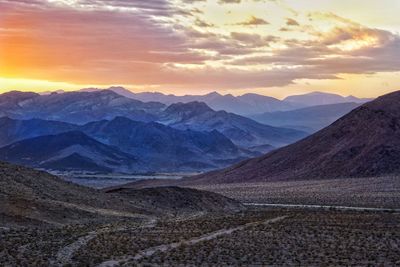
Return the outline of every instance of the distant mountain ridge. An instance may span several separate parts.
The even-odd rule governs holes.
[[[296,104],[307,106],[325,105],[351,102],[358,103],[364,103],[373,100],[372,98],[359,98],[349,95],[351,96],[344,97],[340,95],[336,94],[319,92],[312,92],[307,94],[287,96],[284,101]]]
[[[176,103],[203,102],[216,111],[223,110],[241,115],[246,115],[270,111],[283,110],[291,110],[300,106],[296,104],[282,102],[281,100],[271,97],[255,94],[247,94],[236,97],[230,94],[222,95],[216,92],[212,92],[205,95],[190,95],[178,96],[171,94],[167,95],[157,92],[152,92],[134,93],[122,87],[112,87],[108,89],[111,90],[126,97],[146,102],[149,101],[155,101],[163,103],[167,105],[175,104]]]
[[[352,102],[357,103],[364,103],[373,99],[369,98],[359,98],[352,96],[343,97],[343,96],[336,94],[320,92],[314,92],[307,94],[289,96],[282,100],[272,97],[253,93],[249,93],[238,96],[234,96],[230,94],[222,95],[216,92],[212,92],[204,95],[190,95],[178,96],[171,94],[165,94],[157,92],[151,92],[135,93],[122,87],[111,87],[107,90],[111,90],[126,97],[146,102],[151,101],[157,101],[169,105],[180,102],[184,103],[193,102],[203,102],[216,111],[223,110],[245,116],[267,112],[286,111],[317,105],[344,103]]]
[[[348,102],[349,103],[328,104],[308,107],[289,111],[281,111],[259,114],[251,116],[251,118],[261,123],[278,127],[284,127],[301,130],[311,133],[315,132],[327,126],[357,107],[361,105],[360,103]]]

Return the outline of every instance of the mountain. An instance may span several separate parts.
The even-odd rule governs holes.
[[[154,122],[147,123],[134,121],[123,117],[118,117],[110,121],[101,121],[89,123],[81,127],[80,130],[106,144],[116,147],[125,152],[137,155],[153,170],[161,171],[196,170],[212,169],[228,165],[241,160],[256,155],[253,153],[240,149],[222,134],[214,130],[201,132],[190,130],[180,130],[173,128]]]
[[[216,92],[212,92],[205,95],[190,95],[178,96],[171,94],[166,95],[158,92],[150,92],[134,93],[122,87],[110,87],[109,90],[113,91],[123,96],[134,99],[146,102],[153,101],[160,102],[169,105],[176,103],[187,103],[196,101],[205,103],[213,109],[216,110],[223,110],[241,115],[245,115],[276,111],[291,110],[301,106],[289,102],[285,102],[275,98],[256,94],[246,94],[236,97],[230,94],[222,95]]]
[[[178,129],[184,130],[189,129],[199,131],[209,131],[216,130],[232,140],[237,145],[245,148],[269,144],[276,147],[286,145],[300,139],[307,135],[306,133],[301,131],[264,125],[250,119],[231,113],[224,111],[215,111],[209,107],[205,103],[197,102],[192,102],[188,103],[179,103],[170,105],[164,112],[159,121],[162,123]]]
[[[315,106],[298,109],[289,111],[273,112],[260,114],[251,116],[251,118],[259,122],[278,127],[284,127],[302,130],[312,133],[317,131],[329,125],[352,110],[361,105],[360,103],[348,102],[350,103],[345,103],[322,105]]]
[[[37,119],[25,120],[17,120],[6,117],[2,117],[0,120],[0,147],[25,139],[36,137],[44,135],[51,135],[69,131],[76,129],[76,125],[55,121],[49,121]]]
[[[336,94],[320,92],[313,92],[309,93],[300,95],[294,95],[286,97],[283,101],[295,104],[306,106],[327,105],[329,104],[344,103],[348,102],[363,103],[373,100],[369,98],[359,98],[352,96],[344,97],[340,95]]]
[[[19,113],[21,109],[21,104],[30,99],[36,98],[40,95],[35,93],[29,92],[12,91],[1,94],[0,95],[0,117],[13,116],[19,116]]]
[[[113,147],[101,143],[89,137],[81,132],[74,131],[53,135],[41,136],[16,142],[4,147],[0,148],[0,160],[20,164],[37,168],[42,168],[51,170],[70,171],[107,172],[115,171],[122,172],[130,172],[139,170],[143,171],[144,166],[134,157],[130,154],[124,153]]]
[[[364,177],[400,174],[400,90],[380,97],[355,109],[326,128],[296,143],[269,153],[261,157],[244,161],[225,169],[186,179],[188,183],[226,183],[249,182],[293,180],[338,178],[343,177]]]
[[[27,119],[36,118],[61,121],[72,123],[83,124],[94,120],[111,119],[117,116],[124,116],[135,120],[146,121],[151,121],[156,119],[159,112],[165,107],[163,104],[154,102],[145,103],[140,101],[127,98],[120,95],[109,90],[100,90],[91,92],[68,92],[60,94],[54,93],[47,95],[40,95],[36,94],[31,97],[23,97],[14,98],[14,105],[0,105],[0,114],[18,119]],[[0,95],[0,100],[9,97],[7,94]],[[19,91],[12,94],[21,94]]]

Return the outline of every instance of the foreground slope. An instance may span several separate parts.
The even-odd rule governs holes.
[[[385,95],[354,110],[326,128],[296,143],[272,152],[261,157],[244,161],[229,168],[194,177],[188,179],[184,182],[201,184],[214,183],[228,183],[292,180],[319,179],[346,177],[356,177],[400,174],[400,91]]]
[[[48,173],[6,163],[0,161],[0,226],[31,225],[40,225],[44,224],[61,225],[72,223],[83,223],[95,221],[115,220],[119,218],[129,218],[130,220],[147,218],[147,216],[174,215],[178,213],[233,212],[243,208],[239,202],[213,193],[198,190],[175,188],[160,188],[152,190],[141,190],[119,189],[108,193],[70,183]],[[192,203],[185,207],[184,203]]]

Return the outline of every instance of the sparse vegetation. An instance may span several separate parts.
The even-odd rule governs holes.
[[[61,227],[41,228],[0,228],[0,266],[44,266],[59,263],[56,256],[59,251],[89,233],[96,232],[95,237],[81,246],[73,254],[69,265],[74,266],[94,266],[108,260],[114,260],[123,266],[149,265],[154,266],[196,266],[207,264],[216,266],[273,265],[385,265],[393,266],[400,264],[400,214],[396,213],[315,210],[257,209],[230,215],[210,214],[180,219],[161,219],[154,224],[124,221],[110,224],[84,225],[73,225]],[[156,250],[154,254],[136,259],[132,258],[139,252],[160,245],[175,243],[181,244],[162,252]],[[191,244],[184,242],[224,229],[235,229],[240,229],[214,238]],[[287,216],[279,222],[267,224],[263,222],[283,215]],[[235,227],[246,225],[243,229]]]

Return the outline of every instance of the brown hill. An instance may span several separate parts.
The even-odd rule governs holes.
[[[120,189],[108,193],[67,182],[57,177],[44,172],[0,162],[0,226],[24,225],[41,225],[45,224],[60,225],[71,223],[80,223],[108,221],[117,219],[142,220],[149,216],[174,215],[181,215],[178,211],[182,206],[176,202],[179,198],[182,203],[193,203],[181,213],[193,213],[213,211],[225,212],[229,211],[233,212],[242,207],[240,203],[217,194],[198,190],[174,188],[161,188],[151,191],[136,191]]]
[[[181,183],[190,184],[236,183],[245,182],[275,181],[292,180],[320,179],[344,177],[365,177],[392,174],[400,174],[400,90],[380,97],[373,101],[365,104],[354,110],[322,130],[296,143],[274,151],[263,156],[245,161],[222,170],[184,179]]]

